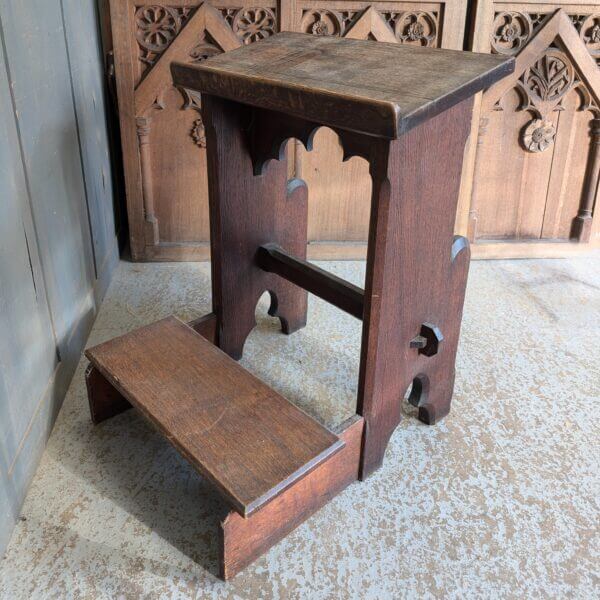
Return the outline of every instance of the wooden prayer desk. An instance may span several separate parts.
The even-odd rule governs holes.
[[[430,425],[449,413],[454,384],[455,362],[469,262],[468,240],[453,234],[465,142],[469,134],[474,95],[513,71],[514,60],[506,57],[291,33],[283,33],[194,65],[172,64],[174,83],[202,97],[202,113],[207,139],[210,205],[213,313],[187,325],[171,317],[89,350],[88,389],[93,420],[97,423],[133,405],[149,418],[198,471],[211,480],[230,509],[221,522],[220,565],[223,578],[234,575],[358,477],[362,480],[381,465],[388,440],[400,420],[402,399],[412,383],[410,402],[419,408],[419,418]],[[356,416],[332,434],[235,363],[255,322],[255,305],[266,290],[271,296],[270,314],[280,317],[283,333],[290,334],[306,324],[307,290],[364,321]],[[330,127],[340,136],[345,159],[356,155],[368,160],[373,184],[367,267],[364,291],[306,262],[307,224],[307,187],[301,179],[289,180],[285,152],[286,140],[297,137],[310,151],[314,134],[321,125]],[[241,430],[248,436],[240,447],[238,441]]]

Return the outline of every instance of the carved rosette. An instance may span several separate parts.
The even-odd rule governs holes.
[[[141,51],[140,60],[149,65],[153,65],[162,52],[170,45],[181,29],[183,23],[189,14],[189,10],[159,5],[139,7],[135,14],[135,21],[136,27],[135,36]]]
[[[276,30],[276,18],[274,12],[268,8],[255,7],[240,9],[233,18],[232,23],[232,28],[245,45],[268,37],[274,34]]]
[[[190,109],[196,111],[197,117],[193,123],[189,134],[194,143],[199,147],[206,148],[206,134],[205,127],[200,114],[201,110],[201,95],[196,91],[183,88],[178,88],[183,98],[184,102],[181,108],[182,110],[186,110]]]
[[[524,128],[522,136],[522,142],[524,146],[529,152],[538,153],[547,149],[554,141],[556,134],[556,130],[554,125],[551,121],[539,119],[534,119]]]
[[[533,33],[534,27],[532,20],[527,13],[515,12],[501,12],[496,14],[492,29],[491,43],[493,52],[508,55],[513,55],[519,52],[527,42]]]
[[[206,148],[206,133],[205,129],[204,124],[201,117],[200,117],[194,121],[190,134],[193,140],[196,145],[202,148]]]
[[[580,36],[590,53],[594,56],[600,55],[600,14],[590,14],[583,22],[580,31]]]
[[[394,31],[397,38],[401,43],[425,46],[433,46],[437,37],[437,19],[435,15],[431,13],[422,11],[416,12],[407,12],[396,16]]]
[[[341,14],[331,10],[325,9],[313,9],[304,11],[301,23],[301,31],[305,33],[309,33],[314,35],[341,36],[344,30],[344,21]]]

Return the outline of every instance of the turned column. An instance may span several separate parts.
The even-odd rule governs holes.
[[[572,229],[571,238],[577,241],[586,243],[590,240],[593,217],[594,206],[598,190],[600,175],[600,119],[596,118],[591,121],[591,137],[588,168],[586,176],[585,185],[582,201],[578,214],[574,220]]]
[[[142,186],[144,209],[144,221],[145,227],[144,234],[146,243],[156,245],[159,241],[158,222],[155,215],[154,208],[152,162],[150,142],[151,122],[151,117],[136,117],[136,126],[138,139]]]

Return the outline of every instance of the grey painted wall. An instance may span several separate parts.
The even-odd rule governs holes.
[[[28,487],[118,257],[105,113],[102,65],[95,0],[0,0],[0,553],[7,544]]]

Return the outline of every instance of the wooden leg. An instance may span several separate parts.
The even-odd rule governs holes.
[[[469,99],[415,128],[396,140],[389,142],[382,141],[375,147],[371,160],[373,192],[365,291],[365,302],[358,400],[359,413],[365,417],[361,478],[366,477],[381,465],[389,438],[400,420],[402,400],[411,383],[415,382],[412,401],[419,406],[419,419],[431,424],[449,412],[454,382],[455,361],[469,261],[468,241],[463,238],[454,238],[453,231],[459,189],[463,152],[470,126],[473,99]]]
[[[306,324],[307,292],[271,273],[263,272],[256,263],[256,254],[260,245],[271,242],[276,243],[296,256],[305,257],[307,236],[307,193],[305,183],[299,180],[287,181],[287,165],[285,160],[271,161],[265,166],[261,175],[254,175],[250,146],[250,130],[253,109],[219,98],[203,95],[203,117],[206,128],[209,181],[209,204],[210,208],[213,304],[218,323],[218,345],[233,358],[241,358],[245,339],[255,325],[255,309],[259,298],[266,291],[270,292],[272,302],[269,313],[280,318],[284,333],[291,333]]]
[[[87,368],[85,374],[88,397],[92,422],[98,424],[131,408],[131,404],[113,387],[95,367],[90,364]]]
[[[217,345],[216,332],[216,315],[209,313],[188,323],[188,325],[203,337],[213,344]]]

